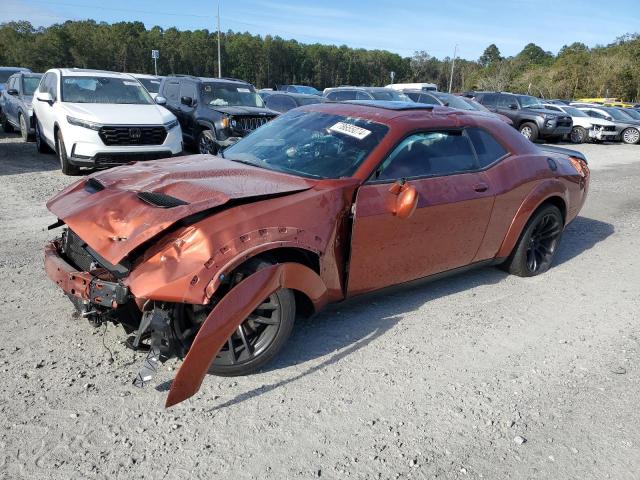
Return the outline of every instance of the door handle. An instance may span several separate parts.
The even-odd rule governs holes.
[[[473,189],[477,192],[484,192],[488,190],[488,185],[484,183],[478,183],[473,186]]]

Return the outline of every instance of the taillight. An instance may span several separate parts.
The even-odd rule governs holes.
[[[581,159],[577,157],[570,156],[569,158],[572,164],[581,177],[585,177],[589,175],[589,169],[586,163]]]

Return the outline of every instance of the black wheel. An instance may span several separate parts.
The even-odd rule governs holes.
[[[201,154],[209,154],[216,155],[218,152],[218,145],[215,138],[214,132],[210,130],[202,130],[198,136],[197,143],[198,152]]]
[[[622,141],[626,144],[637,144],[640,140],[640,130],[631,127],[626,129],[622,132],[621,137]]]
[[[228,339],[209,369],[210,374],[222,376],[238,376],[250,374],[258,370],[270,361],[280,350],[286,342],[290,335],[295,321],[295,297],[292,290],[286,289],[280,289],[266,299],[240,326]],[[238,281],[250,274],[273,263],[262,261],[251,261],[236,274]]]
[[[60,129],[56,133],[56,152],[58,156],[61,166],[61,170],[63,174],[72,176],[74,175],[78,175],[80,171],[79,167],[71,164],[68,159],[64,142]]]
[[[562,235],[564,226],[563,218],[559,209],[553,205],[545,205],[534,214],[527,224],[513,252],[503,266],[509,273],[523,277],[535,276],[545,272],[550,268]]]
[[[29,131],[26,120],[23,114],[21,113],[20,112],[19,117],[20,133],[23,141],[27,143],[30,139]]]
[[[580,126],[574,126],[570,134],[570,138],[571,142],[575,144],[579,144],[583,143],[588,140],[588,135],[586,129]]]
[[[532,142],[538,139],[539,132],[536,124],[530,122],[526,122],[521,125],[519,129],[520,133]]]
[[[0,112],[0,122],[5,133],[11,133],[15,130],[4,113]]]
[[[42,133],[40,129],[39,123],[36,118],[35,125],[35,140],[37,151],[40,153],[50,153],[51,149],[43,138]]]

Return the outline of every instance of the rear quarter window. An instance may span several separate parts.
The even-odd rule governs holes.
[[[484,168],[494,163],[507,154],[507,151],[491,134],[484,130],[479,128],[467,128],[466,132],[472,143],[477,156],[480,168]]]

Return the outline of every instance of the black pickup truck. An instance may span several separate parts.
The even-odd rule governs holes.
[[[268,109],[252,85],[241,80],[226,78],[207,78],[186,75],[182,76],[170,76],[163,78],[156,101],[174,113],[180,123],[185,143],[196,147],[199,153],[208,154],[215,154],[277,116],[278,112]]]
[[[572,118],[568,115],[547,110],[540,105],[541,101],[535,97],[527,95],[519,95],[510,93],[488,92],[476,92],[473,97],[480,103],[492,111],[504,115],[512,120],[514,128],[518,129],[523,135],[532,141],[540,139],[549,140],[558,140],[571,132],[573,125]]]

